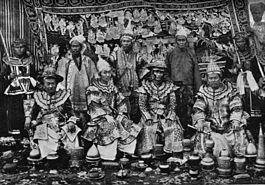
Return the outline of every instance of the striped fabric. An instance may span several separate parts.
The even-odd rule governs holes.
[[[22,0],[0,0],[0,28],[2,32],[4,38],[9,52],[12,54],[11,51],[11,46],[12,42],[18,38],[23,38],[27,41],[30,51],[33,51],[33,40],[29,25],[26,16]]]

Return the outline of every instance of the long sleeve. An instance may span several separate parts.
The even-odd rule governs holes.
[[[194,87],[196,91],[195,93],[197,93],[199,89],[202,84],[201,77],[199,69],[198,61],[197,63],[196,57],[193,57],[194,65]]]
[[[7,80],[10,84],[11,80],[8,80],[8,77],[11,72],[10,68],[11,67],[7,65],[7,64],[3,62],[3,64],[1,70],[0,76],[6,80]]]
[[[202,120],[204,121],[206,117],[206,114],[207,104],[202,96],[197,95],[197,98],[195,103],[193,107],[193,112],[194,112],[192,116],[192,119],[193,125],[196,125],[198,121]]]
[[[63,106],[63,114],[65,115],[66,114],[69,119],[71,116],[74,116],[74,111],[73,111],[71,102],[69,98],[65,101],[65,102]]]
[[[116,101],[117,105],[117,108],[118,114],[127,114],[128,112],[127,106],[125,100],[124,102],[125,98],[121,93],[117,92],[116,91],[116,96],[114,97],[116,97],[114,101]]]
[[[146,106],[147,104],[147,99],[148,99],[147,95],[142,87],[140,87],[137,91],[139,94],[139,106],[142,116],[145,119],[143,120],[148,120],[152,119],[152,117],[150,113],[148,111]]]
[[[170,93],[169,96],[169,112],[166,118],[167,119],[171,120],[171,121],[175,120],[176,115],[175,111],[176,105],[176,96],[174,91]]]
[[[31,114],[31,120],[36,120],[41,109],[36,102],[35,102],[32,109]]]
[[[230,121],[237,120],[237,121],[241,121],[242,116],[243,112],[242,105],[242,101],[240,97],[241,96],[235,95],[234,95],[230,97],[231,99],[230,104],[229,102],[229,107],[231,112],[230,117]]]

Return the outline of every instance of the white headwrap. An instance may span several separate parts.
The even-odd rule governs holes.
[[[79,42],[82,46],[82,48],[81,53],[85,53],[83,52],[87,49],[87,45],[85,43],[86,39],[83,35],[79,35],[74,37],[69,41],[70,45],[73,41],[75,41]]]
[[[86,40],[86,39],[83,35],[79,35],[74,37],[69,41],[70,45],[73,41],[77,41],[81,44],[83,44]]]
[[[180,25],[178,25],[177,28],[177,32],[175,36],[180,36],[181,35],[187,37],[189,35],[191,31],[185,27],[184,27]]]

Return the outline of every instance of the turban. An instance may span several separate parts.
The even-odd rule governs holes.
[[[80,43],[81,44],[83,44],[86,40],[86,39],[83,35],[79,35],[74,37],[69,41],[70,45],[73,41],[76,41]]]

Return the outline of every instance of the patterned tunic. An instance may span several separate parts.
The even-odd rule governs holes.
[[[63,143],[67,146],[73,146],[73,143],[77,143],[75,138],[80,130],[76,126],[76,132],[69,134],[66,128],[66,122],[69,117],[73,116],[73,112],[69,98],[70,96],[70,92],[65,90],[58,90],[55,94],[51,96],[44,91],[39,91],[34,93],[34,98],[35,102],[32,111],[32,117],[31,115],[32,120],[36,120],[38,125],[37,124],[36,129],[34,132],[34,139],[39,141],[38,142],[42,157],[46,157],[49,153],[57,151],[58,145],[58,141],[61,139],[65,139],[65,135],[70,136],[71,140],[67,143]]]
[[[235,153],[242,153],[246,146],[246,137],[243,129],[236,131],[232,130],[232,121],[240,121],[241,125],[246,124],[246,118],[248,118],[248,114],[243,111],[241,98],[240,97],[236,90],[232,87],[231,83],[228,83],[215,90],[207,86],[203,85],[200,89],[197,95],[197,99],[194,105],[193,124],[196,125],[200,121],[205,121],[211,125],[207,127],[212,130],[212,140],[216,138],[223,143],[216,141],[215,146],[215,154],[219,156],[219,151],[224,147],[226,148],[232,146]],[[204,150],[204,149],[199,138],[196,147],[199,150]],[[222,144],[224,146],[218,146],[218,144]],[[228,142],[224,144],[223,142]],[[224,136],[225,140],[223,138]]]
[[[88,140],[99,144],[103,146],[110,144],[115,140],[118,139],[121,144],[128,144],[135,140],[137,136],[141,129],[141,127],[135,124],[126,116],[127,112],[127,108],[123,96],[117,89],[110,80],[109,84],[105,85],[101,83],[96,79],[91,86],[87,90],[87,95],[88,113],[91,117],[91,121],[88,125],[88,127],[83,137]],[[111,123],[107,120],[106,116],[110,116],[114,118],[115,123]]]
[[[31,105],[33,101],[26,96],[26,94],[33,94],[35,88],[36,82],[33,78],[37,76],[36,72],[34,69],[34,64],[32,56],[26,56],[20,59],[8,60],[7,58],[3,58],[3,67],[1,70],[0,76],[3,76],[5,80],[2,82],[5,82],[1,84],[2,88],[5,88],[5,94],[9,96],[5,97],[7,112],[8,112],[7,117],[7,123],[8,131],[17,130],[18,128],[21,132],[24,128],[25,120],[25,116],[27,116],[30,111],[26,111],[31,107],[26,105],[29,101]],[[16,74],[16,78],[12,79],[12,80],[8,78],[11,72],[12,73]]]
[[[177,88],[173,83],[169,82],[163,82],[158,88],[153,82],[147,81],[143,81],[143,85],[137,91],[139,94],[139,104],[142,116],[141,120],[141,124],[143,124],[143,133],[140,138],[141,143],[139,145],[139,152],[144,153],[148,152],[153,149],[156,143],[156,132],[163,132],[165,136],[164,150],[166,152],[177,152],[182,151],[182,145],[181,141],[183,138],[183,130],[178,118],[175,113],[176,101],[175,92]],[[170,126],[166,121],[168,120],[173,121]],[[152,121],[150,125],[146,124],[148,120]]]

